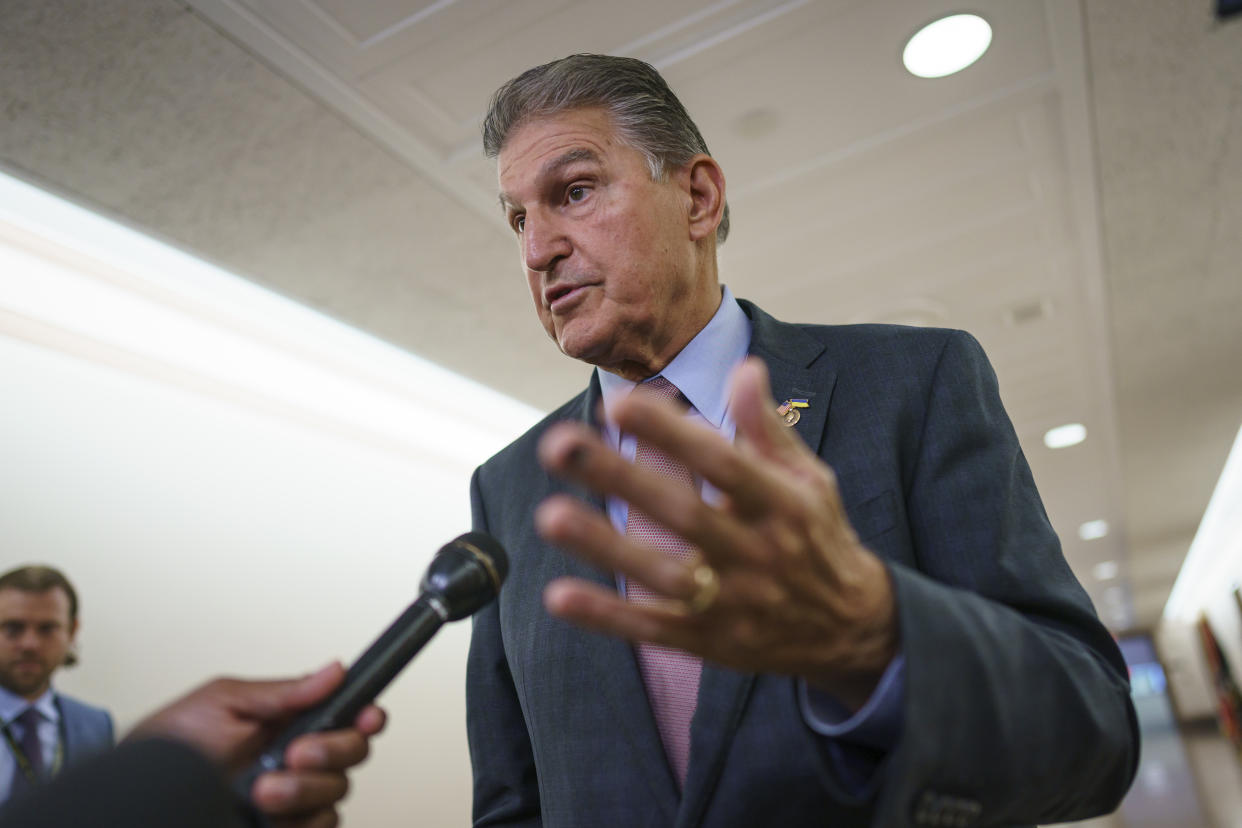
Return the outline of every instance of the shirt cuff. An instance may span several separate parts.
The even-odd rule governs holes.
[[[804,720],[813,731],[825,736],[878,750],[889,751],[895,746],[900,735],[902,720],[901,706],[905,685],[905,656],[899,653],[889,664],[867,702],[853,714],[843,705],[827,693],[810,688],[805,681],[798,681],[799,702]]]

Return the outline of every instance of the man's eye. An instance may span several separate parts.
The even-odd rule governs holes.
[[[584,199],[588,192],[588,188],[582,185],[575,185],[570,187],[567,193],[568,199],[571,202],[578,202]]]
[[[515,232],[521,233],[524,229],[525,217],[522,215],[517,215],[512,221],[512,226]]]

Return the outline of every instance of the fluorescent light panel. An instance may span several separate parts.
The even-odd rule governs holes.
[[[250,400],[309,424],[329,424],[333,431],[396,446],[419,457],[437,457],[454,462],[480,462],[542,416],[539,411],[172,248],[12,178],[0,174],[0,334],[39,339],[80,356],[145,373],[237,400]]]
[[[1242,465],[1242,429],[1240,429],[1163,611],[1163,617],[1169,621],[1192,622],[1215,597],[1227,594],[1242,575]]]

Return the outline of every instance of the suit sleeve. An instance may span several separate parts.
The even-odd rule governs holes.
[[[922,430],[906,482],[905,501],[914,545],[915,567],[890,562],[908,675],[903,734],[887,768],[875,824],[1006,824],[1080,819],[1113,810],[1128,787],[1137,765],[1138,733],[1124,662],[1064,559],[1011,424],[1001,404],[995,376],[979,345],[966,334],[954,333],[946,341],[929,388]]]
[[[473,823],[476,828],[487,826],[542,826],[538,785],[533,750],[502,642],[498,599],[475,614],[472,621],[472,635],[467,664],[467,733],[474,780]],[[480,483],[480,470],[476,470],[471,482],[472,528],[477,531],[489,531]]]

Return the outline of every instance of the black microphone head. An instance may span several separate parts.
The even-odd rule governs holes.
[[[500,543],[486,533],[470,532],[460,536],[444,546],[436,553],[421,583],[422,592],[434,594],[449,613],[446,620],[453,621],[469,616],[488,603],[496,596],[508,572],[508,557]]]

